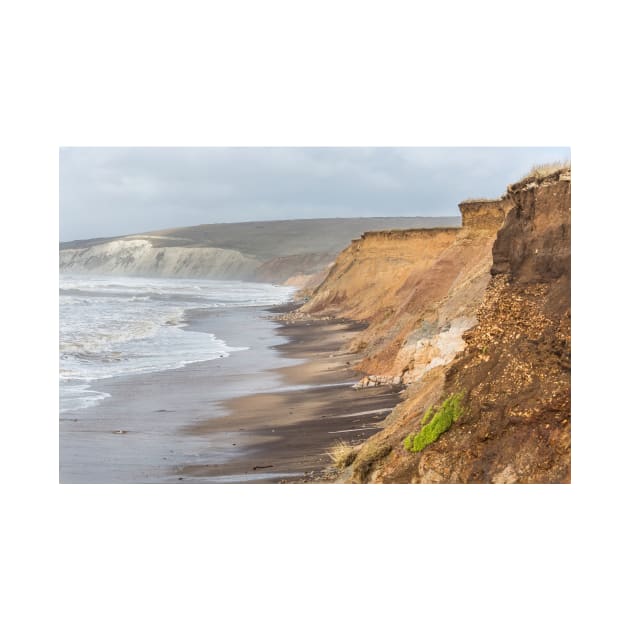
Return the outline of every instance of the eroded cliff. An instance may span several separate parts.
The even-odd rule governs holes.
[[[460,203],[463,228],[411,230],[366,233],[341,253],[327,277],[300,311],[303,316],[323,316],[347,318],[366,322],[368,326],[354,341],[350,349],[359,352],[362,358],[355,367],[366,374],[358,386],[372,386],[385,383],[414,383],[433,367],[448,363],[463,346],[463,333],[476,323],[475,314],[490,276],[492,246],[506,213],[511,207],[510,199],[477,202]]]
[[[570,246],[571,168],[563,168],[545,176],[532,176],[510,187],[504,200],[508,213],[492,247],[490,279],[480,296],[476,325],[463,334],[462,350],[454,359],[429,368],[408,387],[404,401],[389,416],[382,431],[356,449],[354,461],[340,476],[341,481],[445,483],[542,483],[570,481]],[[429,425],[449,396],[461,396],[461,413],[444,422],[445,414],[440,415],[439,437],[415,453],[410,439],[405,448],[405,438],[412,438]],[[457,287],[439,302],[426,301],[424,309],[415,312],[420,318],[420,331],[428,314],[437,310],[446,315],[445,327],[457,312],[447,306],[458,292]],[[486,213],[476,206],[467,218],[463,207],[463,230],[486,224]],[[478,275],[460,268],[460,274],[477,278],[478,286],[483,283]]]
[[[284,283],[300,286],[310,286],[321,280],[321,275],[351,239],[370,229],[427,227],[457,225],[457,217],[392,217],[386,218],[325,219],[265,221],[192,226],[121,237],[61,243],[59,266],[61,272],[124,275],[178,277],[199,277]]]

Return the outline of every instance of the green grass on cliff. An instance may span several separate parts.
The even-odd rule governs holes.
[[[431,406],[425,414],[421,423],[421,430],[417,433],[408,435],[403,442],[404,447],[410,452],[420,452],[427,446],[437,440],[439,436],[450,428],[452,424],[460,418],[464,411],[462,404],[463,393],[451,394],[436,411]]]

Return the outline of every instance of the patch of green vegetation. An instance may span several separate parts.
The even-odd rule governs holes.
[[[425,413],[421,423],[421,430],[417,433],[408,435],[403,442],[404,448],[410,452],[420,452],[428,445],[436,441],[440,435],[446,431],[451,427],[452,423],[458,420],[464,412],[464,408],[462,404],[463,393],[457,393],[449,396],[436,411],[432,406]]]

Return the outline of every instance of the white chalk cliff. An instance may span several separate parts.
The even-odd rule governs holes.
[[[136,238],[127,240],[116,240],[91,246],[86,248],[60,250],[59,270],[68,273],[84,273],[88,272],[97,274],[178,277],[206,277],[218,279],[251,279],[260,262],[235,250],[210,247],[154,247],[149,238]]]
[[[60,243],[60,272],[124,275],[248,280],[302,285],[327,268],[349,241],[370,229],[396,229],[422,226],[449,225],[460,221],[453,217],[395,217],[387,218],[325,219],[266,221],[204,225],[177,228],[127,236]]]

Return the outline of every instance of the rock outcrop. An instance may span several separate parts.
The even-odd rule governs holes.
[[[533,176],[509,187],[505,198],[496,203],[508,211],[492,247],[491,278],[482,292],[474,326],[464,333],[462,350],[453,360],[427,367],[424,373],[408,387],[404,401],[389,416],[382,431],[361,446],[354,464],[341,475],[340,481],[443,483],[545,483],[570,481],[570,248],[570,166],[542,177]],[[404,437],[418,431],[427,410],[456,392],[463,395],[464,414],[435,441],[416,454],[403,447]],[[486,226],[487,216],[481,205],[462,204],[463,230]],[[449,293],[433,310],[449,313],[447,320],[452,325],[457,321],[456,312],[446,306],[453,294]],[[426,302],[419,326],[420,331],[432,310]]]

